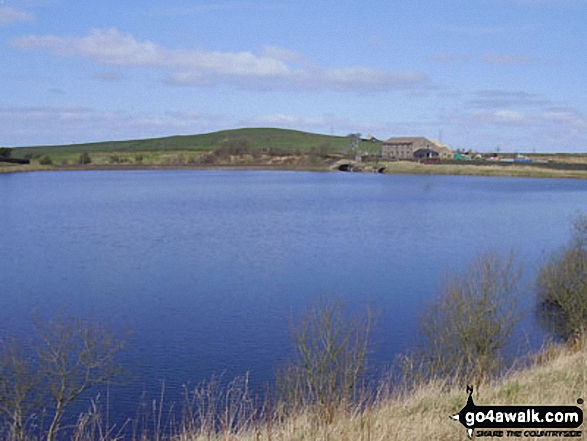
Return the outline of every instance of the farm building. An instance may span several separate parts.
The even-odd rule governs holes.
[[[431,158],[450,159],[452,156],[452,150],[447,146],[436,141],[421,137],[397,137],[390,138],[382,144],[382,158],[391,160]]]

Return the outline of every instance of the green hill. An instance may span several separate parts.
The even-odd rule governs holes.
[[[170,151],[193,151],[200,152],[214,150],[220,147],[223,143],[231,139],[246,138],[252,148],[263,150],[269,148],[291,151],[309,152],[314,147],[327,146],[329,151],[339,151],[349,145],[349,138],[345,137],[316,134],[292,130],[269,128],[243,128],[203,134],[122,141],[109,141],[68,145],[20,147],[13,150],[13,157],[21,158],[27,155],[43,155],[60,156],[85,152],[124,152],[128,153],[141,152]]]

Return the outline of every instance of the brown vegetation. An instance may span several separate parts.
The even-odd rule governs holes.
[[[422,333],[420,347],[405,359],[410,363],[404,366],[404,371],[408,368],[407,375],[416,376],[411,382],[437,378],[460,378],[464,385],[475,384],[477,388],[482,383],[496,376],[503,366],[503,352],[509,342],[520,316],[517,306],[519,291],[518,285],[521,275],[521,270],[512,256],[502,259],[492,254],[480,257],[470,265],[463,275],[451,278],[438,298],[432,301],[425,310],[421,318],[420,326]]]
[[[578,215],[572,225],[572,237],[568,244],[556,254],[550,257],[546,263],[540,270],[537,282],[537,292],[541,317],[546,326],[557,335],[566,339],[576,339],[587,331],[587,215]]]

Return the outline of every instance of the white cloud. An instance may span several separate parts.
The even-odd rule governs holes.
[[[302,117],[291,115],[278,113],[276,114],[262,115],[242,122],[247,125],[269,127],[294,128],[317,128],[322,129],[327,128],[334,123],[338,126],[343,120],[337,118],[317,117],[319,118]]]
[[[576,130],[584,131],[585,135],[587,135],[587,116],[577,109],[571,108],[550,108],[542,112],[541,116],[543,121],[555,125],[559,124],[566,125]]]
[[[132,114],[114,111],[105,111],[77,106],[65,107],[42,106],[38,107],[0,107],[0,127],[4,128],[2,133],[4,145],[18,145],[61,144],[103,141],[109,139],[136,139],[184,134],[190,134],[223,129],[232,124],[221,115],[213,115],[195,112],[166,112],[162,114],[146,113]]]
[[[73,56],[77,55],[89,58],[101,63],[125,66],[162,66],[169,62],[169,51],[158,45],[148,41],[140,42],[129,35],[121,33],[113,27],[107,30],[92,30],[89,36],[81,38],[50,36],[30,36],[14,39],[11,44],[18,49],[27,49],[44,48],[48,49],[54,54],[60,56]]]
[[[492,114],[495,119],[495,122],[500,123],[498,122],[508,123],[512,122],[517,123],[525,121],[525,114],[521,112],[517,111],[509,110],[499,110]]]
[[[31,22],[35,20],[35,16],[30,13],[13,8],[9,7],[0,7],[0,25],[3,25],[18,22]]]
[[[265,46],[262,51],[262,55],[266,57],[284,61],[284,62],[301,64],[300,65],[312,66],[314,65],[301,54],[297,52],[283,48],[275,46]]]
[[[539,107],[538,108],[520,109],[505,108],[501,109],[475,109],[467,111],[462,109],[445,112],[440,118],[440,123],[449,129],[460,138],[468,140],[472,148],[488,151],[494,149],[499,145],[503,151],[512,152],[516,151],[525,152],[537,151],[550,152],[582,152],[587,148],[587,116],[580,110],[573,108]]]
[[[181,49],[170,49],[150,41],[141,41],[114,28],[105,30],[95,29],[86,37],[30,36],[19,38],[12,41],[13,46],[19,49],[46,49],[58,56],[81,56],[102,64],[132,67],[161,68],[167,70],[167,81],[172,84],[190,86],[206,86],[222,83],[234,84],[238,87],[268,90],[330,90],[344,92],[352,91],[359,92],[404,90],[428,87],[430,81],[427,76],[419,72],[403,71],[391,71],[361,66],[328,68],[316,66],[294,51],[273,46],[265,47],[259,55],[249,51],[239,52],[227,52]]]

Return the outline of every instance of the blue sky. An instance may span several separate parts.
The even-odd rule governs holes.
[[[85,142],[199,133],[241,127],[280,127],[337,135],[359,132],[383,139],[393,136],[427,136],[457,148],[527,152],[587,152],[587,0],[529,0],[331,1],[287,0],[265,1],[138,1],[0,0],[0,145],[15,146]]]

